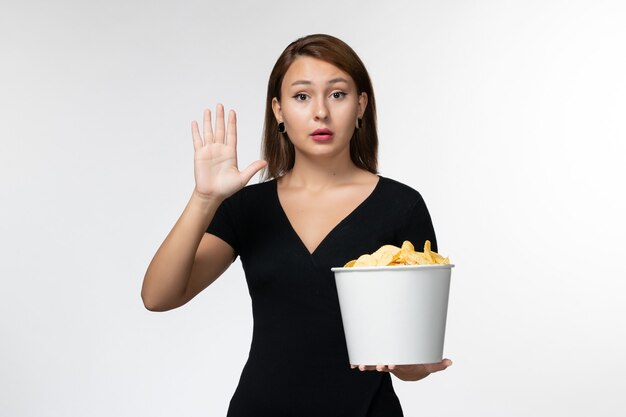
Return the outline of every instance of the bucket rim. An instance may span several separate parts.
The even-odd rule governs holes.
[[[434,264],[430,265],[404,265],[382,266],[354,267],[332,267],[331,270],[333,272],[353,272],[376,271],[383,271],[422,269],[450,269],[456,266],[454,264]]]

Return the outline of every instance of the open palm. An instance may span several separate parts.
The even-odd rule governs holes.
[[[226,198],[245,186],[253,176],[266,165],[265,161],[259,160],[254,162],[242,171],[238,170],[237,153],[237,124],[235,110],[230,110],[228,118],[228,125],[225,127],[224,116],[224,107],[219,103],[216,110],[216,121],[214,130],[211,118],[211,110],[205,110],[203,124],[203,135],[201,135],[197,121],[192,121],[192,134],[194,149],[194,174],[197,193],[202,196],[221,198]]]

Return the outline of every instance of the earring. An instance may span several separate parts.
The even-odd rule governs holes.
[[[280,122],[278,125],[278,132],[281,133],[285,133],[285,131],[286,131],[284,122]]]
[[[358,129],[362,128],[362,118],[357,118],[356,124],[356,128]]]

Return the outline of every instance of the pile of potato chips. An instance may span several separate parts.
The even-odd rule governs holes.
[[[431,250],[431,243],[428,239],[425,243],[423,252],[416,252],[412,243],[408,241],[403,242],[402,247],[398,247],[393,245],[384,245],[375,252],[371,254],[364,254],[357,259],[349,261],[344,267],[360,267],[383,266],[408,265],[450,264],[449,258],[445,258],[437,253]]]

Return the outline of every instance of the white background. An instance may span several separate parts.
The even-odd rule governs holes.
[[[258,159],[267,79],[277,56],[290,42],[303,35],[322,32],[338,36],[352,46],[367,65],[375,87],[380,123],[380,173],[418,188],[430,208],[441,251],[455,262],[445,352],[455,363],[450,369],[419,382],[393,381],[407,416],[619,416],[626,410],[623,392],[626,302],[624,166],[626,97],[626,5],[620,1],[275,1],[63,1],[3,0],[0,6],[0,278],[0,415],[5,416],[224,416],[250,347],[252,324],[250,300],[239,261],[203,294],[179,310],[154,314],[143,309],[139,290],[148,263],[184,208],[193,188],[193,151],[189,123],[218,102],[238,111],[240,166]]]

